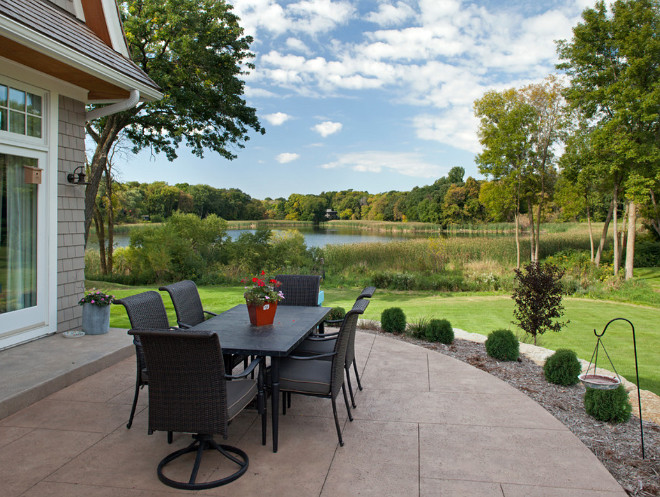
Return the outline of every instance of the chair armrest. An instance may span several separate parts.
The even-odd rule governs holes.
[[[250,365],[242,372],[240,374],[232,375],[225,375],[226,380],[227,379],[237,379],[245,377],[249,375],[256,367],[260,362],[261,364],[262,358],[260,357],[251,361]]]
[[[323,322],[324,324],[333,325],[339,324],[340,325],[343,321],[343,319],[338,319],[336,320],[324,320]]]
[[[287,358],[297,360],[310,360],[328,357],[332,357],[332,356],[336,355],[336,352],[330,352],[332,353],[327,353],[314,355],[306,356],[297,356],[291,355],[287,356]]]
[[[339,334],[340,333],[330,333],[328,334],[319,334],[311,335],[305,340],[316,341],[323,341],[336,340]]]
[[[177,321],[177,323],[181,329],[187,329],[192,328],[192,325],[190,325],[186,323],[179,321]],[[172,329],[171,327],[170,329]]]
[[[210,315],[211,316],[217,316],[218,314],[208,311],[204,310],[203,312],[206,314]]]

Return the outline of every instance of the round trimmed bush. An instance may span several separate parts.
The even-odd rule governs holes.
[[[344,318],[346,313],[345,309],[342,307],[333,307],[327,315],[326,318],[328,320],[339,320]]]
[[[584,404],[586,412],[591,416],[600,421],[606,422],[619,423],[627,422],[631,418],[632,407],[628,398],[628,394],[622,384],[615,389],[609,390],[605,390],[586,388],[584,399]]]
[[[425,336],[430,341],[434,341],[446,344],[451,344],[454,339],[454,334],[453,329],[449,321],[445,319],[440,320],[438,319],[432,319],[425,328]]]
[[[504,361],[516,361],[519,356],[519,344],[518,340],[512,331],[505,329],[499,329],[490,333],[485,343],[485,347],[488,355],[496,359]]]
[[[404,333],[406,326],[406,318],[402,309],[397,307],[389,308],[384,310],[381,315],[381,327],[384,331],[392,333]]]
[[[544,365],[544,374],[547,381],[554,384],[567,386],[576,384],[579,380],[578,376],[581,371],[581,366],[576,354],[574,351],[567,349],[558,349],[554,354],[547,359]]]

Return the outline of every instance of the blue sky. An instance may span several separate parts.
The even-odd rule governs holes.
[[[256,198],[288,196],[292,193],[319,193],[323,191],[353,189],[377,193],[392,190],[404,191],[431,183],[457,165],[466,169],[466,176],[480,177],[473,159],[479,148],[472,105],[486,90],[519,87],[539,81],[553,71],[556,58],[554,39],[568,39],[583,10],[593,5],[593,0],[479,0],[233,0],[233,4],[246,33],[254,37],[255,69],[246,78],[246,100],[256,109],[267,134],[253,136],[232,162],[208,152],[202,160],[181,149],[175,162],[144,152],[118,167],[120,181],[206,183],[218,188],[238,188]]]

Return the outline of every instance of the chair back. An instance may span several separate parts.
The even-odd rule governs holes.
[[[167,330],[170,326],[164,305],[161,297],[159,293],[155,291],[149,291],[115,300],[115,304],[119,304],[124,306],[128,315],[132,329],[160,329]]]
[[[167,291],[173,303],[177,318],[177,322],[181,325],[185,325],[194,326],[204,321],[205,319],[204,313],[198,290],[194,282],[189,280],[186,280],[158,288],[161,291]]]
[[[142,344],[149,375],[149,434],[156,430],[178,432],[227,435],[228,416],[227,411],[227,395],[222,351],[217,333],[200,331],[129,330],[129,334],[139,338]]]
[[[332,359],[331,376],[331,392],[333,399],[339,394],[344,378],[344,371],[347,351],[352,337],[354,338],[359,315],[363,313],[369,302],[365,300],[361,300],[355,303],[353,307],[345,316],[339,331],[334,350],[335,354]]]
[[[278,275],[274,278],[281,283],[280,289],[284,295],[284,300],[280,301],[277,305],[312,306],[318,306],[318,302],[321,276],[317,275]]]
[[[355,339],[357,327],[357,318],[356,321],[356,325],[352,328],[350,337],[349,337],[345,361],[345,368],[351,365],[355,359]],[[364,313],[370,302],[369,300],[363,299],[358,299],[351,310],[357,312],[359,316]]]

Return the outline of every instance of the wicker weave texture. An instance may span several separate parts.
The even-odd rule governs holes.
[[[331,393],[333,398],[336,398],[340,391],[344,378],[344,374],[345,364],[348,364],[346,357],[347,352],[352,336],[354,340],[357,325],[358,317],[362,314],[368,305],[368,301],[364,300],[359,300],[354,305],[352,309],[346,314],[343,322],[340,328],[338,337],[336,341],[335,348],[336,355],[333,357],[331,373]]]
[[[284,300],[279,302],[279,305],[310,306],[317,306],[320,287],[320,283],[321,277],[317,275],[277,275],[275,278],[282,284],[280,288],[284,295]]]
[[[197,287],[193,281],[185,280],[166,286],[160,287],[159,290],[168,292],[173,303],[178,323],[184,323],[187,325],[194,326],[202,322],[205,318],[202,304]]]
[[[217,335],[210,332],[172,332],[137,330],[130,332],[138,334],[143,345],[150,377],[149,386],[149,431],[167,431],[227,435],[227,394],[225,381],[223,356]]]
[[[115,301],[116,304],[123,305],[126,309],[131,325],[131,329],[167,329],[170,327],[164,305],[161,297],[159,293],[155,291],[149,291],[126,297]]]

